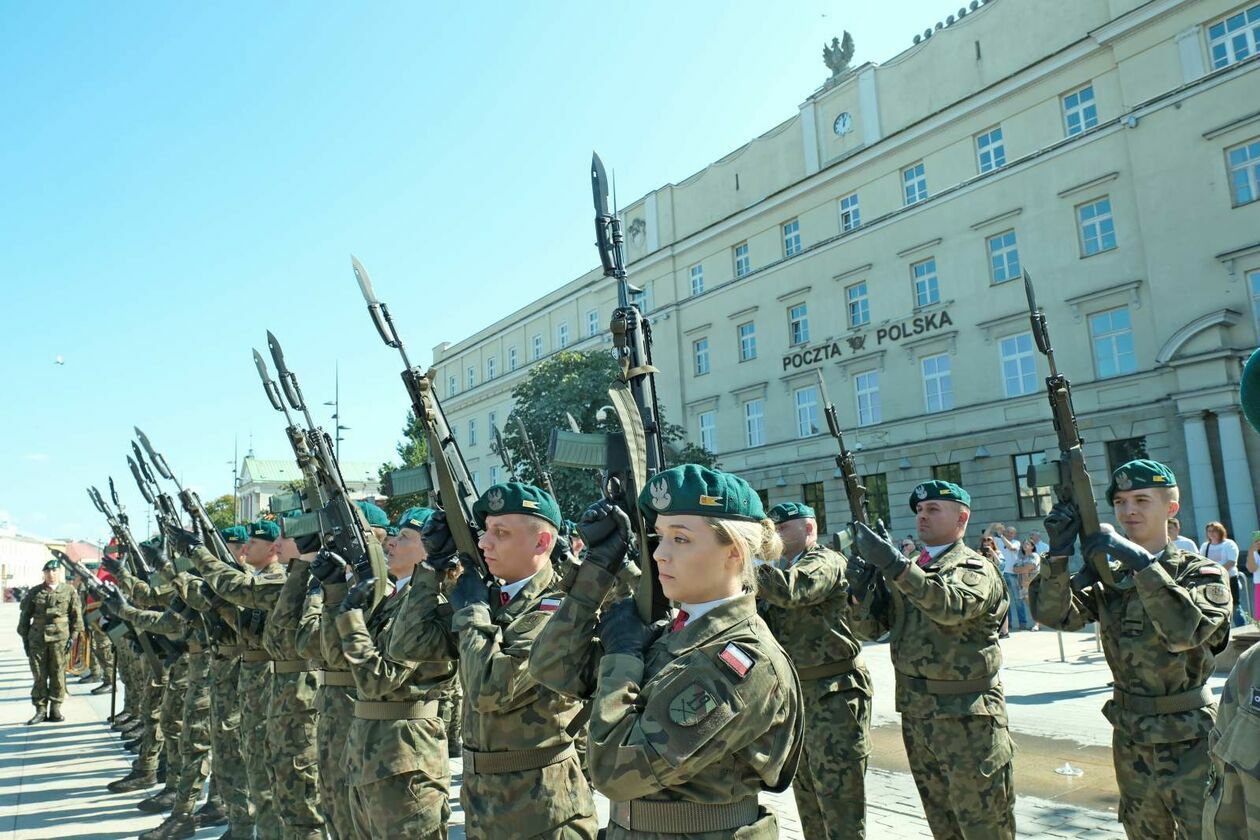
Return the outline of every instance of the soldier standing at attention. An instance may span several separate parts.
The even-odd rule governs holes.
[[[896,708],[902,715],[903,741],[933,836],[939,840],[1007,840],[1015,835],[1012,757],[1015,749],[1009,735],[1004,691],[998,676],[1002,658],[997,636],[1008,607],[1007,589],[998,569],[963,543],[970,515],[970,495],[952,482],[933,480],[918,484],[908,499],[924,547],[917,560],[907,559],[887,537],[860,523],[856,526],[860,555],[875,566],[887,581],[891,600],[885,610],[873,613],[871,596],[855,606],[853,625],[859,635],[872,640],[891,630],[891,655],[896,675]]]
[[[32,725],[47,721],[62,722],[61,705],[67,692],[65,677],[66,663],[74,636],[83,632],[84,626],[79,597],[73,588],[63,581],[61,563],[54,557],[43,566],[43,584],[30,589],[21,602],[18,628],[34,679],[31,696],[36,712],[26,723]]]
[[[501,837],[591,840],[598,834],[595,803],[573,747],[582,703],[539,684],[527,669],[531,648],[562,600],[550,556],[562,521],[554,499],[542,489],[523,483],[494,484],[477,500],[473,510],[484,532],[478,546],[491,573],[499,582],[492,587],[467,568],[450,592],[449,603],[431,586],[410,586],[386,644],[386,657],[397,662],[441,661],[458,655],[459,677],[463,687],[463,785],[460,798],[469,839],[496,840]],[[444,512],[436,512],[424,529],[424,542],[431,558],[449,557],[455,550]]]
[[[861,646],[848,626],[847,558],[818,544],[816,512],[805,504],[790,502],[774,506],[768,513],[784,545],[782,560],[761,562],[757,567],[758,597],[763,603],[762,616],[793,662],[802,686],[803,709],[808,731],[793,789],[805,836],[822,840],[865,837],[864,776],[870,751],[869,733],[872,687],[869,671],[859,657]]]
[[[1115,470],[1106,495],[1126,536],[1108,528],[1083,540],[1082,551],[1087,556],[1103,552],[1119,563],[1115,586],[1104,586],[1093,578],[1091,566],[1071,578],[1066,567],[1080,529],[1079,515],[1073,503],[1058,503],[1045,521],[1051,545],[1049,562],[1032,585],[1033,611],[1038,620],[1058,629],[1075,630],[1098,620],[1104,651],[1114,677],[1113,696],[1102,710],[1113,726],[1113,758],[1120,795],[1119,818],[1130,838],[1198,838],[1202,832],[1205,787],[1209,769],[1208,736],[1217,712],[1205,680],[1213,673],[1214,651],[1227,640],[1231,596],[1221,566],[1169,543],[1167,521],[1180,509],[1176,477],[1166,465],[1150,460],[1134,460]]]
[[[1240,656],[1223,689],[1217,721],[1209,736],[1210,766],[1203,823],[1203,840],[1225,840],[1260,837],[1260,644],[1254,644]]]

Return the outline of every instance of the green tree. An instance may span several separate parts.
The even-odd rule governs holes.
[[[569,414],[584,432],[618,432],[620,427],[615,414],[610,410],[599,420],[600,409],[609,404],[608,390],[618,376],[617,362],[610,352],[598,350],[561,352],[533,367],[529,377],[513,389],[514,408],[512,415],[520,418],[540,460],[544,462],[552,428],[569,429]],[[600,493],[601,478],[596,471],[556,467],[549,470],[558,502],[565,517],[576,518]],[[716,464],[714,455],[696,444],[687,443],[682,426],[667,422],[663,406],[660,419],[666,450],[667,466],[684,463]],[[513,418],[502,430],[506,445],[517,468],[516,479],[543,486],[542,478],[529,458],[518,426]]]
[[[382,483],[388,474],[397,469],[420,466],[428,461],[427,439],[423,427],[409,409],[407,415],[402,440],[396,444],[396,451],[400,462],[390,461],[381,464],[378,468],[378,477]],[[388,498],[382,507],[394,521],[409,507],[429,504],[428,494],[422,493],[400,495]]]
[[[206,512],[216,528],[222,529],[236,525],[236,518],[235,500],[232,495],[226,494],[212,500],[205,505]]]

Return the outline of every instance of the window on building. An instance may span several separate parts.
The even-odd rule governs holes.
[[[1099,378],[1108,378],[1133,372],[1137,370],[1130,313],[1126,306],[1090,315],[1088,319],[1096,373]]]
[[[1227,150],[1226,154],[1232,200],[1235,207],[1260,200],[1260,137]]]
[[[709,343],[707,337],[696,339],[693,343],[694,370],[696,377],[710,373],[710,358]]]
[[[797,435],[800,439],[818,434],[819,430],[818,393],[816,386],[809,386],[795,390],[794,395],[797,429]]]
[[[1133,460],[1150,458],[1147,447],[1147,441],[1145,436],[1139,436],[1106,442],[1106,450],[1108,462],[1108,472],[1113,473],[1121,466]]]
[[[517,350],[516,346],[510,346],[508,349],[508,367],[509,371],[515,371],[518,365]]]
[[[741,362],[755,359],[757,355],[755,328],[755,322],[746,322],[738,326],[737,330],[739,345],[739,356]]]
[[[1005,282],[1020,277],[1021,270],[1015,231],[1010,230],[986,238],[986,244],[991,270],[991,279],[994,284]]]
[[[467,441],[469,446],[475,446],[477,443],[477,426],[475,417],[468,420],[468,437]]]
[[[499,483],[499,467],[492,465],[489,468],[489,474],[490,484],[494,485]]]
[[[491,356],[486,359],[486,379],[490,380],[495,378],[497,374],[497,357]]]
[[[873,370],[858,374],[854,377],[855,393],[859,426],[867,426],[879,423],[882,419],[882,415],[879,391],[879,384],[878,371]]]
[[[857,327],[870,323],[870,317],[869,302],[867,292],[867,284],[864,280],[846,288],[846,297],[849,327]]]
[[[569,326],[567,322],[562,322],[557,329],[557,342],[559,350],[567,347],[569,343]]]
[[[1255,323],[1257,334],[1260,335],[1260,270],[1249,272],[1247,276],[1253,310],[1253,316]]]
[[[734,251],[735,277],[739,278],[743,277],[750,273],[751,267],[748,242],[744,242],[735,246]]]
[[[476,368],[470,365],[467,369],[467,388],[470,389],[474,388],[476,384]]]
[[[536,360],[540,359],[543,353],[543,339],[541,334],[535,334],[531,340],[531,359]]]
[[[930,413],[952,409],[954,405],[950,358],[946,353],[922,358],[921,366],[924,388],[926,411]]]
[[[785,258],[793,256],[800,253],[802,249],[799,220],[793,219],[782,226],[784,253]]]
[[[827,533],[825,502],[825,487],[823,482],[810,482],[802,485],[802,502],[814,510],[817,526],[817,532],[820,542],[824,541],[822,536]]]
[[[975,141],[979,172],[983,173],[1004,166],[1006,162],[1002,129],[999,125],[975,137]]]
[[[632,292],[630,296],[630,302],[638,306],[641,313],[646,314],[652,310],[652,291],[650,283],[644,283],[640,291]]]
[[[479,470],[475,470],[477,471],[473,471],[472,478],[473,486],[475,487],[480,486],[480,475]]]
[[[699,414],[698,418],[699,440],[701,447],[711,453],[716,452],[716,411],[707,411]]]
[[[692,296],[697,296],[703,293],[704,289],[704,283],[703,266],[700,264],[692,265],[689,271]]]
[[[497,412],[492,411],[488,413],[488,428],[492,434],[497,425]]]
[[[1260,4],[1255,4],[1209,26],[1207,34],[1213,69],[1219,69],[1247,58],[1260,51]]]
[[[593,309],[587,312],[587,337],[598,335],[600,328],[599,313],[597,309]]]
[[[1092,83],[1063,96],[1062,101],[1066,136],[1073,136],[1096,126],[1098,122],[1097,112]]]
[[[887,477],[885,473],[862,475],[862,481],[866,488],[866,501],[869,515],[873,522],[877,519],[881,520],[887,525],[891,523],[891,513]]]
[[[764,399],[755,399],[744,403],[744,414],[746,438],[746,446],[751,447],[764,445],[765,441],[764,414]]]
[[[861,226],[859,199],[857,192],[839,199],[840,224],[842,232],[851,231]]]
[[[1036,366],[1033,339],[1030,331],[1002,338],[999,342],[1001,366],[1006,397],[1015,397],[1031,393],[1037,389]]]
[[[938,464],[932,467],[932,479],[950,482],[962,486],[962,477],[961,464],[955,463]]]
[[[934,257],[912,264],[911,269],[914,286],[915,302],[915,308],[921,308],[939,302],[940,298],[936,265]]]
[[[456,395],[457,391],[457,377],[451,374],[448,378],[448,387],[447,394],[448,398]]]
[[[1111,207],[1109,197],[1104,197],[1081,205],[1076,208],[1083,256],[1089,256],[1117,248]]]
[[[806,303],[801,303],[788,308],[790,344],[795,345],[805,344],[809,342],[809,325]]]
[[[1048,463],[1045,451],[1034,453],[1017,454],[1012,456],[1012,468],[1020,519],[1042,519],[1048,514],[1053,504],[1053,487],[1030,487],[1027,479],[1030,466]]]
[[[920,162],[902,170],[904,198],[904,204],[908,206],[926,199],[928,195],[925,172],[924,162]]]

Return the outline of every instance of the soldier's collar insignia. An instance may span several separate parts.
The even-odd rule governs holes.
[[[1124,491],[1130,490],[1133,486],[1132,479],[1128,473],[1123,470],[1116,475],[1116,485],[1119,490]]]
[[[665,510],[672,504],[672,498],[669,492],[668,482],[661,480],[650,485],[650,491],[652,498],[652,505],[658,510]]]
[[[505,506],[505,500],[502,491],[496,489],[490,491],[487,495],[487,508],[491,511],[501,511]]]
[[[926,499],[928,492],[927,486],[921,484],[914,489],[914,496],[920,500]]]
[[[683,727],[695,726],[709,716],[718,706],[716,699],[702,683],[695,682],[678,693],[669,704],[669,715],[672,722]]]
[[[701,494],[699,497],[699,504],[703,506],[721,506],[722,502],[722,497],[718,497]]]

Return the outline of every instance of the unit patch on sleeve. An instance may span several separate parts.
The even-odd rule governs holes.
[[[699,723],[717,708],[717,701],[709,691],[700,683],[696,682],[679,692],[669,704],[669,715],[672,722],[684,727],[690,727]]]

